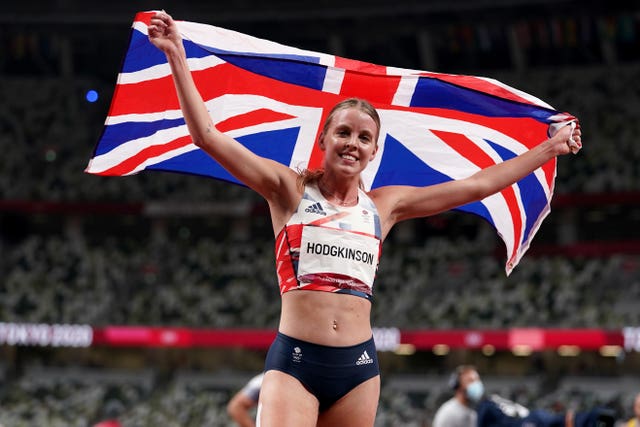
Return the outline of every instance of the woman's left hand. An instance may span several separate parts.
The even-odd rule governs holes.
[[[556,133],[552,136],[550,140],[553,141],[554,145],[558,151],[558,155],[562,155],[570,153],[576,154],[582,147],[580,125],[578,121],[574,120],[559,128]]]

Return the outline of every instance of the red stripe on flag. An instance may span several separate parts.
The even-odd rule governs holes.
[[[390,76],[386,74],[386,67],[373,64],[369,64],[343,58],[336,58],[335,67],[346,69],[340,92],[343,97],[357,97],[365,99],[374,104],[390,104],[395,96],[401,80],[401,76]]]
[[[193,71],[194,80],[204,100],[214,99],[222,95],[237,94],[242,95],[253,94],[273,99],[286,104],[316,107],[333,104],[338,96],[334,94],[324,92],[296,85],[254,73],[235,66],[229,63],[225,63],[211,68],[199,71]]]
[[[329,114],[330,108],[324,108],[323,111],[319,126],[310,156],[308,164],[308,169],[312,170],[321,168],[324,160],[324,151],[320,147],[319,141],[320,135],[323,130],[323,126]]]
[[[155,15],[156,11],[149,11],[147,12],[138,12],[135,16],[134,21],[137,22],[141,22],[148,26],[150,23],[151,17]]]
[[[347,58],[335,56],[335,66],[342,69],[355,71],[358,72],[376,75],[387,75],[387,67],[385,66],[364,62]]]
[[[483,151],[480,147],[475,144],[464,135],[443,131],[439,131],[431,130],[435,135],[461,155],[482,169],[489,167],[495,164],[492,158]],[[514,252],[508,256],[511,260],[516,254],[516,252],[520,245],[522,232],[522,218],[516,195],[512,187],[510,186],[501,191],[501,193],[506,202],[513,221],[514,233]]]
[[[98,174],[112,176],[125,175],[130,173],[137,167],[145,161],[149,159],[166,153],[172,150],[180,148],[189,144],[192,142],[192,138],[188,135],[173,140],[167,143],[160,145],[155,145],[144,149],[132,156],[127,158],[117,165]]]
[[[393,77],[387,76],[381,77],[347,71],[345,75],[340,93],[344,97],[354,97],[363,98],[374,104],[391,104],[396,93],[400,82],[400,77]]]
[[[121,84],[117,85],[116,90],[109,114],[111,116],[117,116],[127,114],[145,114],[157,112],[163,112],[167,110],[174,110],[179,108],[179,104],[173,80],[171,76],[166,76],[161,78],[129,84]]]
[[[480,168],[484,169],[495,164],[494,160],[478,146],[475,144],[464,135],[445,131],[433,130],[431,131],[444,142],[446,143],[465,158],[469,160]]]
[[[298,86],[249,72],[233,65],[226,63],[207,69],[191,72],[197,87],[202,97],[206,101],[225,95],[240,94],[238,95],[254,94],[277,100],[285,104],[315,107],[329,107],[336,103],[343,96]],[[150,113],[178,109],[179,105],[172,77],[168,75],[160,78],[127,84],[118,84],[116,90],[109,115],[114,116],[136,113]]]
[[[279,121],[294,118],[294,116],[265,109],[261,109],[235,116],[215,124],[217,129],[222,132],[238,129],[260,124],[276,122]]]
[[[543,141],[540,135],[546,135],[548,125],[532,118],[516,117],[490,117],[461,112],[456,110],[434,109],[418,109],[423,113],[449,118],[461,120],[482,125],[495,130],[514,139],[519,143],[530,149],[538,145]],[[546,184],[547,188],[551,188],[555,177],[557,160],[558,159],[554,158],[545,163],[541,168],[545,176]]]
[[[557,158],[553,158],[546,163],[541,167],[545,175],[546,180],[548,188],[553,189],[553,184],[556,172]]]

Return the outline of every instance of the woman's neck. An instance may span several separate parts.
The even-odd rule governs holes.
[[[358,187],[354,187],[342,189],[338,189],[331,185],[326,183],[321,179],[317,181],[318,188],[323,196],[331,203],[341,206],[355,206],[358,202]]]

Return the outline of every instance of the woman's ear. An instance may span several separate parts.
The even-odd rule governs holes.
[[[324,137],[324,132],[321,132],[318,138],[318,141],[320,149],[323,151],[325,150]]]

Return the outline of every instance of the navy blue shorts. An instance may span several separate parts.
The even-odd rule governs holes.
[[[363,343],[345,347],[330,347],[307,342],[292,338],[278,332],[275,340],[268,351],[265,364],[265,371],[276,370],[289,374],[299,380],[319,401],[320,412],[326,409],[357,386],[367,380],[380,374],[375,345],[373,338]]]

